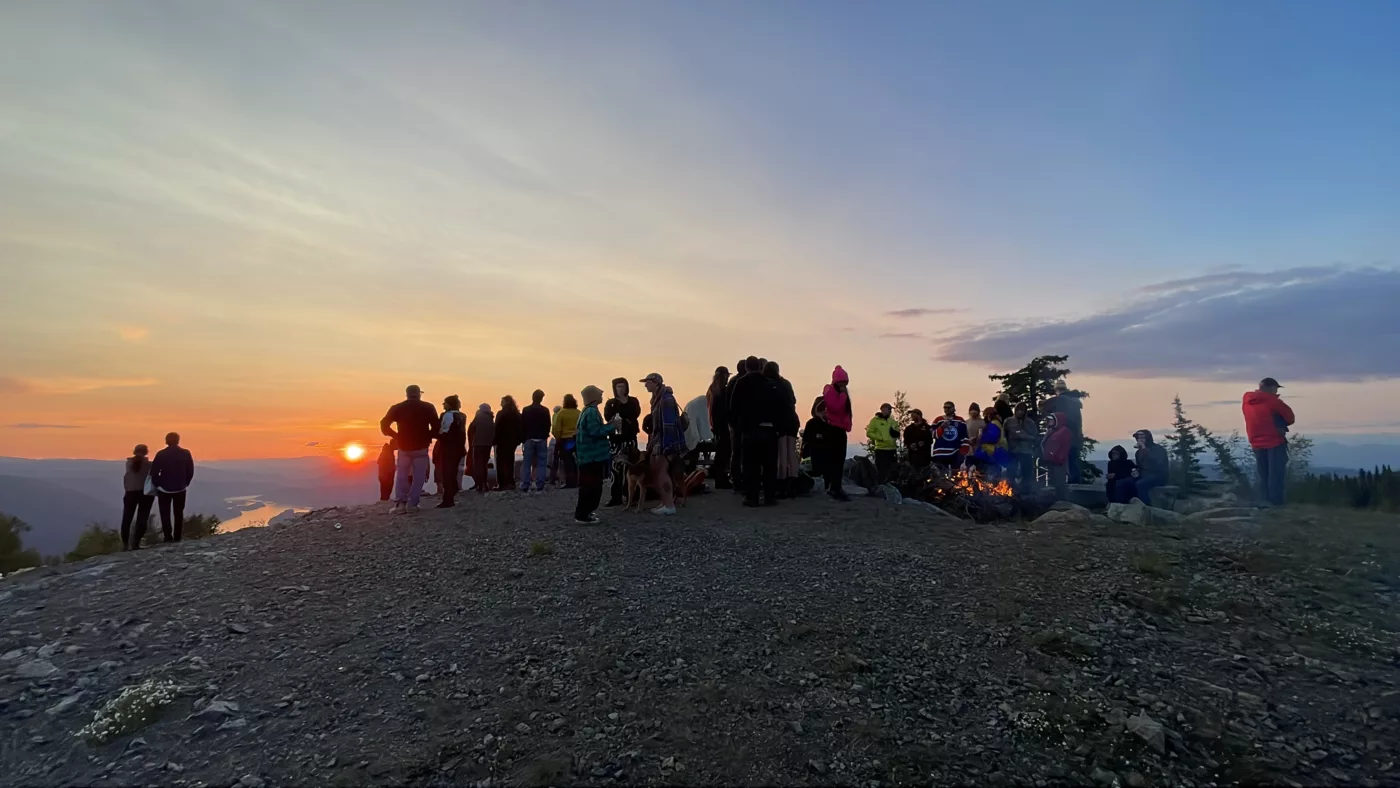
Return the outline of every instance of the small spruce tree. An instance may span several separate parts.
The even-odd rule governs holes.
[[[1172,459],[1171,479],[1180,489],[1182,496],[1187,496],[1201,488],[1205,481],[1199,456],[1205,450],[1199,434],[1197,425],[1185,416],[1183,404],[1178,394],[1173,400],[1174,419],[1172,427],[1163,440]]]

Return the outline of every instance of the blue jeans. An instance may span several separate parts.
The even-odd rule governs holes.
[[[1128,503],[1135,497],[1140,497],[1137,479],[1130,477],[1119,479],[1114,479],[1112,483],[1112,490],[1109,496],[1109,503]],[[1144,503],[1148,502],[1144,498]]]
[[[1072,439],[1067,468],[1068,478],[1068,484],[1079,484],[1083,482],[1080,459],[1083,442],[1082,437],[1076,437]]]
[[[1286,444],[1268,449],[1254,449],[1258,476],[1258,497],[1260,501],[1275,506],[1282,506],[1285,502],[1284,490],[1286,479],[1288,460],[1288,454]]]
[[[429,449],[411,451],[398,450],[396,461],[396,471],[393,500],[395,503],[418,507],[421,497],[422,491],[428,475],[430,463]]]
[[[1151,507],[1150,490],[1156,487],[1162,486],[1166,483],[1166,479],[1158,477],[1139,477],[1136,482],[1136,489],[1137,497],[1145,504]]]
[[[521,473],[520,490],[524,491],[528,490],[533,482],[537,490],[543,490],[546,482],[546,471],[548,456],[548,439],[530,439],[523,442],[523,460]]]

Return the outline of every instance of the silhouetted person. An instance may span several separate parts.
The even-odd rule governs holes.
[[[908,463],[915,469],[926,473],[932,462],[931,456],[933,439],[933,433],[931,425],[925,420],[921,410],[916,408],[910,411],[911,422],[904,430],[903,437]]]
[[[884,403],[868,424],[866,434],[872,448],[877,476],[877,486],[886,484],[890,479],[896,465],[898,441],[900,437],[898,422],[892,417],[892,406],[888,403]]]
[[[650,456],[650,463],[661,504],[650,511],[653,515],[668,516],[676,514],[675,499],[678,479],[687,449],[681,408],[675,398],[673,389],[665,384],[662,375],[654,372],[641,379],[650,395],[650,412],[648,416],[651,426],[648,438],[647,452]]]
[[[1135,490],[1137,497],[1144,503],[1151,506],[1151,491],[1157,487],[1166,485],[1168,481],[1169,465],[1169,457],[1166,448],[1156,443],[1150,430],[1143,429],[1133,434],[1138,446],[1135,455],[1137,470],[1137,480]]]
[[[378,457],[378,478],[380,486],[380,501],[385,502],[390,501],[392,496],[396,466],[396,442],[392,439],[385,442]]]
[[[579,468],[579,493],[574,518],[576,523],[586,525],[600,522],[595,510],[601,500],[603,483],[607,475],[612,453],[607,437],[617,429],[624,419],[620,414],[605,423],[599,413],[598,405],[602,400],[603,392],[599,387],[589,385],[580,392],[585,406],[576,424],[576,452]]]
[[[424,485],[429,473],[431,444],[440,426],[440,420],[436,408],[422,399],[422,391],[418,385],[410,385],[405,389],[406,399],[390,408],[381,421],[381,432],[397,442],[396,473],[391,514],[404,514],[418,511]],[[391,425],[397,425],[396,431]]]
[[[736,364],[734,372],[727,382],[724,392],[724,406],[730,439],[729,477],[731,485],[737,493],[742,494],[742,440],[741,429],[734,421],[732,415],[733,392],[741,378],[749,373],[749,361],[752,360],[757,366],[757,357],[751,357],[747,359],[740,359]]]
[[[728,489],[732,487],[729,477],[729,469],[732,451],[732,437],[729,431],[727,390],[730,377],[729,369],[722,366],[716,369],[710,386],[705,395],[710,427],[714,437],[714,460],[709,469],[709,475],[714,479],[716,489]]]
[[[1044,414],[1060,414],[1060,423],[1069,428],[1072,437],[1067,472],[1069,483],[1078,484],[1082,482],[1080,455],[1083,442],[1083,403],[1079,394],[1069,389],[1066,381],[1062,379],[1056,381],[1054,385],[1055,395],[1046,401],[1040,410]]]
[[[468,436],[471,473],[473,477],[475,491],[479,494],[487,493],[489,485],[489,468],[491,452],[494,445],[495,426],[493,414],[489,403],[481,403],[477,412],[468,429]]]
[[[612,381],[614,397],[608,399],[604,407],[603,420],[611,424],[615,417],[621,417],[622,422],[608,437],[610,443],[612,480],[609,500],[606,506],[622,505],[626,482],[626,466],[631,450],[636,448],[641,428],[641,402],[630,394],[630,384],[626,378],[620,376]]]
[[[1011,476],[1019,491],[1029,490],[1034,486],[1035,472],[1035,456],[1039,446],[1039,426],[1029,414],[1025,403],[1018,403],[1014,408],[1012,417],[1004,422],[1007,445],[1011,455]]]
[[[545,488],[548,457],[548,445],[552,424],[552,415],[547,407],[542,404],[545,394],[542,390],[535,390],[532,395],[532,404],[525,407],[521,413],[521,425],[523,441],[523,458],[520,491],[528,491],[533,484],[537,491],[541,491]]]
[[[1118,445],[1109,450],[1105,484],[1108,503],[1129,503],[1137,494],[1137,481],[1139,472],[1135,463],[1129,459],[1125,447]]]
[[[824,479],[827,493],[839,501],[846,502],[849,498],[842,488],[842,482],[847,441],[845,430],[831,423],[828,418],[828,408],[825,397],[817,397],[811,411],[812,417],[807,423],[802,434],[802,455],[811,459],[813,471]]]
[[[122,520],[119,528],[124,550],[139,549],[155,498],[149,491],[152,462],[148,458],[148,447],[144,444],[139,444],[133,448],[133,456],[126,461],[123,479],[124,491]],[[132,525],[133,516],[136,522],[133,530]]]
[[[578,465],[576,461],[576,439],[578,423],[581,415],[576,398],[571,394],[566,394],[563,398],[561,408],[555,413],[552,430],[555,443],[556,462],[563,468],[563,481],[565,488],[576,488],[579,483]]]
[[[181,541],[187,490],[194,477],[195,470],[191,452],[179,446],[180,437],[175,431],[166,435],[166,447],[156,454],[151,467],[151,481],[157,496],[164,542]]]
[[[496,465],[498,489],[505,491],[515,490],[515,453],[522,439],[521,415],[513,396],[507,395],[501,399],[501,408],[496,417],[495,434]]]
[[[462,465],[467,453],[466,438],[467,427],[465,415],[461,411],[461,404],[458,395],[452,395],[443,400],[444,412],[441,419],[436,446],[440,453],[437,473],[442,492],[442,500],[436,508],[452,508],[455,504],[455,496],[460,491],[463,472]]]
[[[777,478],[778,432],[787,407],[785,390],[778,380],[775,372],[771,377],[760,370],[746,375],[736,385],[731,402],[730,416],[740,428],[743,445],[743,489],[745,506],[773,505],[777,503]]]

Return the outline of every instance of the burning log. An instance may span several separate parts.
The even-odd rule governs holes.
[[[986,479],[977,471],[964,468],[950,474],[934,471],[931,476],[923,481],[922,488],[912,492],[916,498],[933,504],[958,517],[980,523],[987,523],[1010,520],[1019,514],[1032,518],[1044,512],[1049,505],[1033,495],[1020,496],[1006,479],[994,481]]]

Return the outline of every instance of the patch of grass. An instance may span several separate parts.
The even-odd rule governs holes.
[[[1171,564],[1165,556],[1159,553],[1151,552],[1140,552],[1134,554],[1130,559],[1130,564],[1134,570],[1144,575],[1160,578],[1168,578],[1171,574]]]
[[[555,554],[555,546],[550,542],[543,540],[532,540],[529,544],[528,548],[530,557],[541,557]]]

